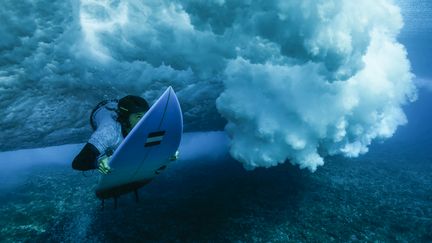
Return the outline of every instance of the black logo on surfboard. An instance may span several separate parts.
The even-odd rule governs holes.
[[[158,131],[156,132],[152,132],[148,135],[146,140],[145,147],[149,147],[153,146],[158,145],[160,144],[165,134],[165,131]]]

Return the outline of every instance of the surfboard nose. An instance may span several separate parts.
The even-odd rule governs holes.
[[[169,86],[166,91],[167,92],[169,92],[171,94],[175,94],[175,92],[173,88],[171,87],[173,86]]]
[[[173,90],[172,86],[168,86],[168,87],[164,92],[162,96],[162,97],[166,96],[170,97],[169,96],[175,95],[176,98],[176,95],[174,89]]]

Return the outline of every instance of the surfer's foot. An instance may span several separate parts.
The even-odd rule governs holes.
[[[173,161],[178,160],[179,156],[179,151],[177,150],[174,155],[169,158],[170,161]]]

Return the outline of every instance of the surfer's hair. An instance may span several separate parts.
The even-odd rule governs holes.
[[[131,114],[141,112],[146,112],[149,108],[149,106],[145,99],[139,96],[129,95],[127,95],[119,100],[118,105],[119,112],[123,114],[128,116]]]

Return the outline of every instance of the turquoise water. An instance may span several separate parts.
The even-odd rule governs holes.
[[[51,159],[31,164],[33,154],[25,154],[25,166],[20,165],[21,160],[6,164],[0,160],[0,242],[115,242],[119,241],[178,242],[432,242],[432,71],[430,67],[432,32],[432,1],[398,0],[405,24],[397,40],[405,46],[418,92],[418,101],[401,105],[409,123],[399,127],[393,137],[386,140],[374,139],[368,153],[355,158],[324,156],[325,164],[313,172],[287,163],[269,168],[258,168],[247,172],[239,162],[232,159],[177,161],[151,183],[139,191],[140,200],[137,204],[132,194],[120,197],[116,209],[112,200],[106,200],[104,210],[93,192],[99,177],[96,172],[84,174],[72,171],[60,149],[43,155]],[[278,47],[291,32],[285,25],[268,13],[283,5],[261,2],[263,8],[251,8],[247,11],[231,2],[225,7],[223,1],[201,4],[186,2],[184,8],[168,4],[142,4],[138,1],[114,1],[110,2],[74,1],[54,2],[28,1],[2,1],[5,7],[0,10],[0,32],[4,36],[0,42],[0,151],[85,142],[91,132],[87,119],[92,107],[101,100],[135,92],[153,101],[167,85],[172,85],[178,93],[184,114],[186,131],[222,130],[227,122],[216,106],[216,100],[226,89],[223,76],[225,66],[238,55],[251,60],[251,64],[271,62],[288,66],[308,61],[307,50],[293,51],[285,46],[287,58],[280,54]],[[247,120],[246,106],[231,110],[227,101],[222,107],[232,120],[246,117],[246,127],[253,127],[259,120]],[[309,34],[323,26],[311,19],[307,24],[290,26],[301,34]],[[331,66],[351,59],[334,52],[320,60]],[[254,10],[261,18],[253,32],[242,15]],[[176,21],[185,20],[182,10],[190,14],[193,31],[185,24],[179,33]],[[252,111],[269,111],[262,114],[277,115],[266,103],[257,102]],[[311,42],[296,34],[292,44],[302,46]],[[269,86],[260,87],[239,84],[243,88],[269,91]],[[300,105],[314,96],[298,95],[297,100]],[[143,16],[148,18],[145,27],[141,28]],[[217,12],[205,6],[218,5]],[[280,81],[276,75],[268,77],[275,82]],[[284,6],[295,15],[297,9]],[[270,100],[255,94],[254,99]],[[363,41],[359,41],[355,47],[361,49]],[[168,13],[173,19],[161,17]],[[129,12],[124,10],[125,5],[130,6]],[[239,36],[234,28],[241,28]],[[358,30],[355,25],[348,30]]]

